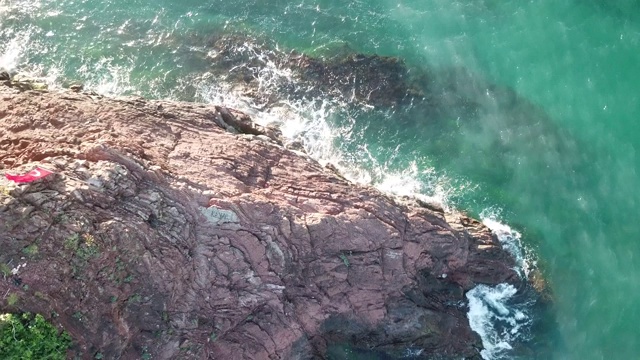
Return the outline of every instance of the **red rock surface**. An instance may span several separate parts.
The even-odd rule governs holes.
[[[252,125],[245,116],[227,109],[195,104],[131,99],[113,99],[76,93],[22,92],[0,85],[0,172],[21,173],[39,165],[57,172],[42,180],[20,186],[0,179],[0,265],[6,274],[0,278],[0,296],[16,293],[20,298],[14,307],[1,300],[0,311],[36,311],[44,314],[71,334],[76,343],[70,354],[92,359],[98,351],[107,358],[137,359],[148,354],[155,359],[324,359],[329,345],[344,342],[397,355],[409,346],[423,350],[424,358],[478,358],[480,342],[467,323],[464,293],[478,283],[518,282],[512,260],[483,225],[462,215],[434,211],[407,200],[392,199],[374,189],[352,184],[302,154],[287,150],[271,139],[277,132]]]

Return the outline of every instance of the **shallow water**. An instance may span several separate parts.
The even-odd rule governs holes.
[[[375,184],[386,191],[427,195],[477,216],[492,217],[520,232],[524,246],[535,253],[554,295],[554,328],[534,336],[552,338],[537,349],[548,357],[567,359],[635,358],[640,352],[637,305],[640,301],[639,232],[635,219],[640,204],[637,149],[640,144],[638,85],[640,81],[640,5],[634,0],[447,1],[443,0],[377,1],[224,1],[112,0],[106,1],[0,0],[0,66],[45,76],[53,87],[76,81],[84,82],[87,88],[106,94],[136,94],[159,98],[224,102],[241,107],[251,106],[226,93],[226,86],[207,75],[216,56],[207,51],[208,38],[223,31],[240,31],[271,39],[284,53],[294,49],[314,55],[327,55],[348,51],[403,57],[413,72],[425,72],[441,106],[437,109],[421,104],[392,110],[345,107],[346,99],[291,100],[282,105],[283,112],[262,116],[264,121],[285,118],[284,133],[304,139],[308,150],[321,160],[336,162],[354,179]],[[287,76],[283,68],[278,74],[263,72],[265,81]]]

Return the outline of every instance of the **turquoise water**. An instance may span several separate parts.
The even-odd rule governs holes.
[[[631,0],[448,1],[442,0],[378,1],[222,1],[112,0],[106,1],[0,0],[0,66],[45,76],[53,87],[80,80],[90,89],[109,94],[137,94],[151,97],[206,101],[222,91],[206,75],[215,59],[207,53],[207,37],[222,31],[240,31],[271,39],[285,52],[293,49],[320,56],[343,50],[402,57],[413,71],[428,73],[433,87],[444,88],[454,95],[449,107],[435,113],[421,105],[389,111],[382,109],[343,110],[339,101],[327,102],[323,108],[298,106],[289,125],[291,135],[305,134],[310,151],[323,160],[336,160],[357,178],[393,192],[415,192],[436,197],[452,207],[497,220],[522,233],[524,247],[535,253],[554,295],[553,312],[555,327],[533,337],[553,337],[544,347],[544,358],[570,359],[635,358],[640,356],[640,312],[637,307],[640,302],[640,232],[635,218],[640,211],[640,180],[635,149],[640,147],[640,101],[640,4]]]

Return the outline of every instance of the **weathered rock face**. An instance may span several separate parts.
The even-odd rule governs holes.
[[[247,118],[229,109],[194,104],[130,99],[111,99],[75,93],[21,92],[14,88],[0,87],[0,167],[3,172],[20,173],[39,165],[56,173],[34,183],[16,185],[2,179],[0,195],[0,265],[6,274],[0,280],[0,295],[16,293],[20,300],[12,307],[2,300],[0,311],[33,311],[43,313],[70,332],[76,343],[73,352],[87,359],[99,352],[107,358],[134,359],[151,355],[156,359],[323,359],[330,344],[346,342],[360,348],[373,348],[392,355],[404,354],[406,347],[424,349],[423,358],[479,358],[480,340],[469,328],[463,294],[477,283],[519,282],[512,260],[486,228],[472,219],[399,202],[370,188],[354,185],[300,153],[286,150],[275,141],[278,132],[252,125]],[[230,133],[240,128],[245,134]]]

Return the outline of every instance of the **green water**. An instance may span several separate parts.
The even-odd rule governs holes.
[[[422,181],[427,193],[433,172],[448,182],[450,204],[474,214],[499,213],[500,220],[523,233],[523,242],[535,252],[556,298],[553,309],[557,327],[553,334],[553,359],[632,359],[640,356],[640,312],[637,307],[640,302],[640,232],[635,218],[640,212],[640,179],[636,173],[640,163],[634,149],[640,147],[640,84],[640,3],[630,0],[449,1],[435,0],[344,2],[335,0],[288,2],[185,0],[33,1],[0,0],[0,66],[47,75],[53,85],[79,79],[100,92],[198,100],[190,85],[208,70],[203,38],[222,29],[250,32],[271,38],[284,49],[294,49],[318,55],[346,47],[361,52],[402,57],[417,72],[428,68],[434,83],[453,87],[473,103],[472,109],[451,109],[432,117],[419,107],[390,113],[363,112],[350,119],[352,131],[341,135],[337,149],[352,152],[365,147],[374,160],[354,165],[384,164],[383,170],[396,173],[414,164],[414,179]],[[334,126],[344,125],[344,118],[327,119]]]

